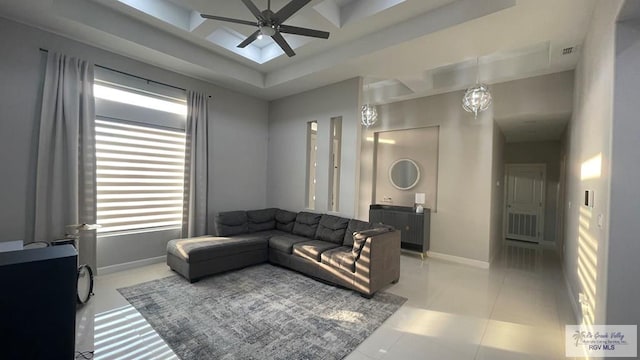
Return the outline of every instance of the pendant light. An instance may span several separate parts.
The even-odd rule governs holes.
[[[375,105],[368,103],[363,104],[361,108],[361,121],[362,125],[368,128],[376,123],[378,115]],[[368,98],[368,94],[369,84],[365,88],[365,97]]]
[[[376,105],[368,104],[364,104],[361,109],[361,113],[362,117],[361,119],[362,125],[368,128],[373,125],[377,122],[377,110],[375,106]]]
[[[479,62],[477,57],[476,59],[476,83],[474,86],[467,89],[462,100],[462,107],[468,112],[474,113],[474,118],[477,119],[478,113],[486,110],[492,104],[492,97],[487,85],[479,82]]]

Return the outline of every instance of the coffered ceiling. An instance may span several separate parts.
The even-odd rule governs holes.
[[[250,20],[255,19],[240,0],[1,0],[0,15],[58,33],[68,37],[167,69],[212,82],[265,99],[274,99],[357,76],[363,76],[372,100],[380,103],[461,89],[479,79],[493,83],[574,69],[593,8],[592,0],[313,0],[285,23],[293,25],[331,32],[329,40],[284,35],[298,55],[289,59],[267,36],[242,50],[236,47],[256,27],[201,19],[200,13]],[[277,12],[288,0],[273,0],[270,7]],[[266,9],[268,0],[253,0],[258,8]]]

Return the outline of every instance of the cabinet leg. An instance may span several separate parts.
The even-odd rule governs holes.
[[[424,253],[423,252],[419,255],[421,255],[421,260],[424,261]]]

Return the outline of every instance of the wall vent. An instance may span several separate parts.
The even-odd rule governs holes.
[[[509,213],[508,216],[508,230],[507,237],[512,236],[516,236],[512,238],[518,239],[518,236],[527,238],[536,238],[538,234],[536,233],[538,232],[537,215],[531,214]]]

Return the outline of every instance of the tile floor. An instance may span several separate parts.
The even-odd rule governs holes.
[[[407,302],[352,353],[346,360],[395,359],[492,359],[564,359],[564,324],[575,324],[558,257],[553,251],[510,242],[504,247],[500,256],[488,270],[432,259],[425,260],[409,255],[402,255],[400,282],[386,290],[408,298]],[[95,279],[95,296],[85,311],[95,313],[95,359],[178,359],[147,323],[115,289],[174,274],[163,264],[156,264],[123,272],[100,276]]]

